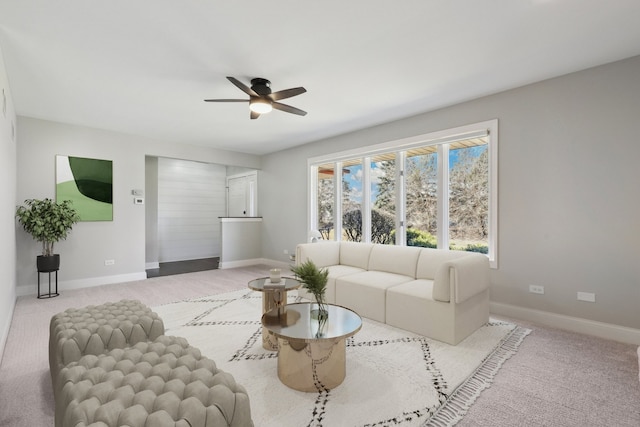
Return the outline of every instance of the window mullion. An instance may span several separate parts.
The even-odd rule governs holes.
[[[397,185],[395,190],[396,206],[396,233],[395,237],[396,241],[396,245],[406,246],[406,166],[406,151],[396,153],[396,162],[395,181]]]
[[[342,187],[342,178],[343,162],[336,162],[334,168],[334,198],[335,196],[334,205],[334,236],[336,241],[342,241],[342,200],[343,196]]]
[[[437,148],[437,170],[437,201],[437,210],[438,214],[437,223],[437,240],[438,248],[447,250],[449,247],[449,144],[440,144]]]
[[[371,242],[371,220],[372,216],[371,211],[371,184],[370,177],[371,157],[365,157],[362,161],[362,169],[363,173],[362,180],[362,205],[361,203],[362,230],[363,242]]]
[[[309,183],[309,194],[308,205],[309,209],[308,222],[307,232],[318,229],[319,224],[318,211],[319,207],[318,198],[318,187],[319,183],[318,176],[318,166],[312,165],[309,169],[308,181]]]

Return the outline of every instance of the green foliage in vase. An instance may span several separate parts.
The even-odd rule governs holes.
[[[308,260],[299,265],[291,267],[291,271],[299,278],[303,287],[313,294],[316,299],[319,303],[323,303],[328,277],[328,269],[320,269],[314,264],[312,260]]]
[[[36,241],[42,242],[42,256],[53,256],[53,247],[56,242],[66,239],[74,224],[78,222],[80,218],[77,212],[72,206],[72,202],[68,200],[59,203],[47,198],[42,200],[34,199],[27,199],[24,206],[19,206],[16,211],[16,216],[19,222],[27,233],[31,234]]]

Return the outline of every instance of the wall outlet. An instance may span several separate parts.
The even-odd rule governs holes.
[[[579,301],[594,302],[595,302],[595,293],[581,292],[577,292],[577,298]]]
[[[288,255],[289,253],[288,249],[284,249],[283,252],[285,255]]]
[[[544,286],[532,285],[530,285],[529,288],[529,292],[531,293],[540,294],[544,294]]]
[[[112,260],[106,260],[104,261],[104,265],[107,266],[113,265],[115,264],[115,260],[111,259]]]

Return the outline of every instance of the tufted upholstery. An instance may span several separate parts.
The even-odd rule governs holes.
[[[248,396],[245,389],[236,383],[231,375],[216,368],[215,362],[201,355],[199,349],[189,346],[185,338],[162,336],[153,342],[140,342],[127,349],[115,349],[101,355],[88,355],[62,369],[59,378],[61,393],[56,406],[56,415],[61,414],[64,426],[76,427],[94,425],[103,427],[120,426],[179,426],[202,427],[225,426],[252,426]]]
[[[164,336],[164,322],[145,305],[136,300],[124,300],[96,306],[69,309],[52,317],[50,325],[49,358],[54,395],[56,403],[55,427],[166,426],[202,427],[217,426],[253,426],[246,389],[236,383],[231,375],[218,369],[213,361],[201,355],[198,349],[190,346],[184,338]]]
[[[143,341],[153,340],[164,334],[164,325],[162,320],[144,304],[136,300],[123,300],[95,306],[89,306],[82,308],[71,308],[52,317],[50,324],[49,357],[52,384],[56,384],[56,375],[63,367],[87,354],[99,355],[116,348],[122,348]]]

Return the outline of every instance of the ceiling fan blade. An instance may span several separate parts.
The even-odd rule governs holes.
[[[208,102],[249,102],[249,100],[233,99],[206,99],[203,101]]]
[[[250,111],[250,118],[253,119],[258,119],[260,117],[260,113],[254,112],[255,111]]]
[[[284,104],[277,102],[273,102],[272,105],[274,109],[277,109],[286,112],[302,116],[306,116],[307,112],[297,108]]]
[[[255,91],[238,80],[233,77],[227,77],[228,80],[234,84],[234,85],[247,94],[251,96],[259,96]]]
[[[294,88],[288,89],[272,93],[268,96],[274,101],[278,101],[279,100],[288,98],[299,95],[306,92],[306,89],[303,87],[298,87]]]

